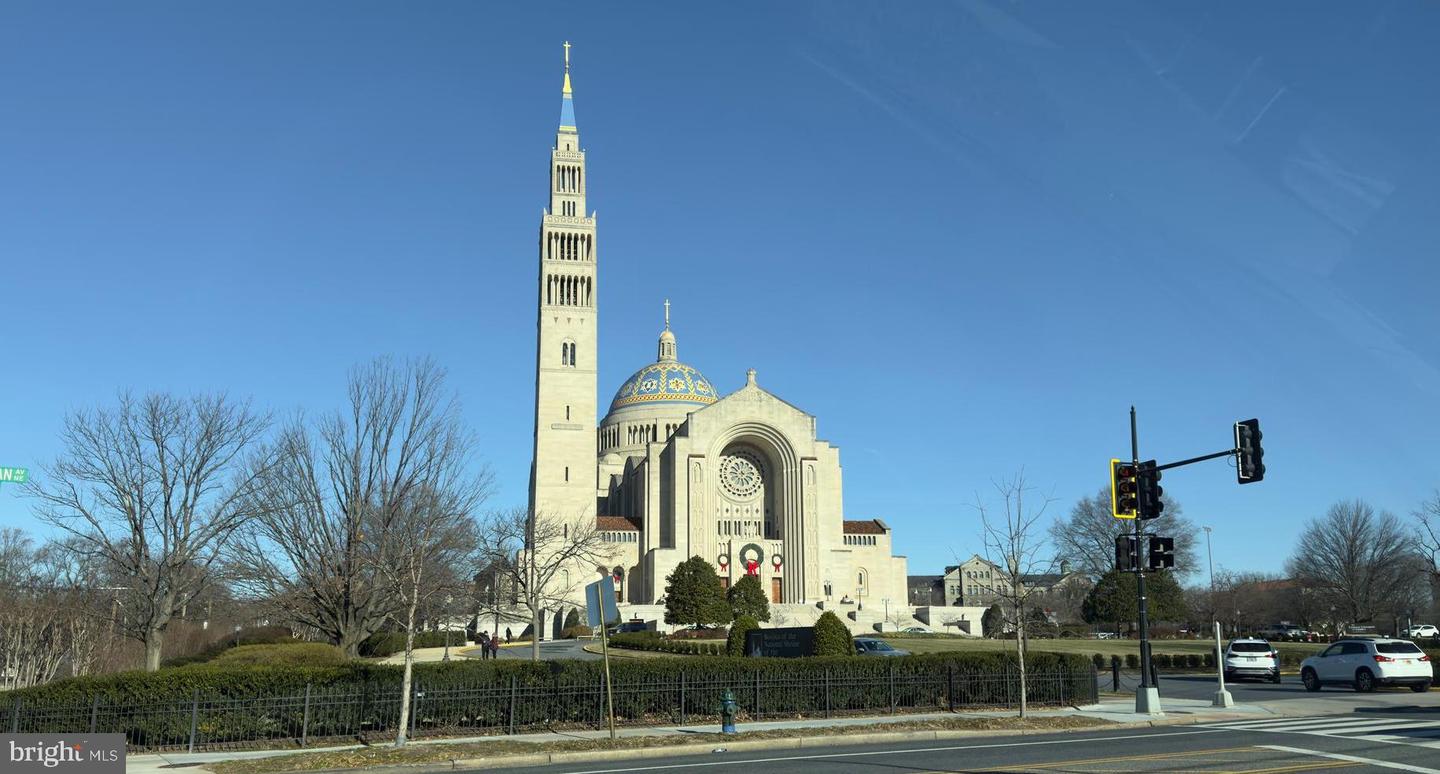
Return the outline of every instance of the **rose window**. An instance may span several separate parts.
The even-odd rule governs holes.
[[[729,494],[737,498],[750,498],[757,494],[763,486],[763,478],[760,460],[753,454],[741,451],[722,458],[719,477],[722,488]]]

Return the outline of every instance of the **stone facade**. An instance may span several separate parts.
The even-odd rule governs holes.
[[[698,555],[716,566],[726,586],[748,573],[757,575],[772,601],[787,605],[852,606],[857,610],[906,606],[906,559],[892,554],[892,529],[879,519],[845,519],[839,450],[816,436],[816,418],[760,387],[752,369],[740,388],[722,397],[698,369],[679,360],[676,336],[670,328],[668,300],[655,360],[624,381],[598,424],[596,374],[598,296],[595,217],[585,214],[585,161],[575,124],[567,53],[561,127],[552,153],[550,206],[541,223],[535,441],[531,491],[532,513],[564,516],[580,526],[593,521],[611,555],[603,569],[616,581],[620,599],[629,605],[655,605],[663,598],[666,576],[682,561]],[[593,579],[600,568],[587,568],[580,573]],[[583,600],[577,581],[573,599]]]

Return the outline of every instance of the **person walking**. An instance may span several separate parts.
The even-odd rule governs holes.
[[[498,630],[496,636],[490,640],[489,646],[492,659],[497,659],[500,646]]]
[[[511,628],[506,626],[505,635],[505,642],[508,644],[513,641]]]
[[[478,639],[482,660],[490,657],[490,638],[487,632],[481,632]]]

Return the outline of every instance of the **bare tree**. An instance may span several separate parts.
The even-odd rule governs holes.
[[[538,513],[532,515],[528,509],[520,508],[490,514],[481,527],[481,544],[485,562],[505,573],[505,582],[514,589],[517,602],[529,613],[532,633],[532,660],[538,661],[543,612],[571,603],[585,580],[594,580],[601,577],[596,569],[606,564],[612,555],[593,519],[578,520]]]
[[[1433,497],[1423,502],[1414,514],[1418,522],[1417,532],[1419,551],[1424,560],[1429,582],[1428,586],[1433,599],[1440,600],[1440,491],[1436,491]]]
[[[1397,604],[1406,605],[1414,598],[1420,558],[1416,552],[1413,538],[1393,514],[1377,511],[1361,499],[1334,503],[1323,518],[1310,520],[1300,536],[1294,552],[1287,562],[1287,571],[1299,582],[1315,591],[1334,611],[1332,617],[1337,624],[1373,621],[1387,613],[1398,611]]]
[[[1116,519],[1111,513],[1111,491],[1106,486],[1093,497],[1081,497],[1072,507],[1067,517],[1056,519],[1049,528],[1050,537],[1061,557],[1071,561],[1074,570],[1084,573],[1094,581],[1115,567],[1115,539],[1120,533],[1132,530],[1133,522]],[[1165,505],[1160,518],[1147,522],[1146,529],[1157,534],[1173,536],[1175,543],[1175,573],[1184,576],[1199,569],[1196,534],[1199,530],[1184,516],[1181,504],[1167,497],[1161,497]]]
[[[48,542],[36,548],[29,536],[19,529],[0,529],[0,668],[6,676],[5,687],[24,687],[49,682],[67,665],[69,677],[90,674],[115,644],[115,633],[105,631],[105,592],[95,587],[96,577],[80,565],[64,542]]]
[[[257,516],[236,546],[231,559],[238,585],[255,598],[269,600],[297,625],[311,628],[354,657],[362,640],[379,630],[388,618],[402,614],[406,606],[382,570],[393,556],[396,534],[417,503],[431,497],[459,497],[458,486],[477,498],[488,488],[489,474],[482,470],[461,484],[458,473],[469,458],[471,443],[460,428],[456,400],[444,387],[445,371],[428,358],[398,365],[384,357],[350,371],[345,409],[321,418],[313,429],[300,417],[283,431],[273,451],[275,462],[254,492]]]
[[[379,567],[402,610],[398,619],[406,634],[405,640],[401,703],[396,742],[397,747],[405,745],[410,711],[414,641],[417,628],[417,611],[439,598],[462,592],[466,584],[450,568],[473,564],[476,557],[476,525],[471,515],[485,495],[483,483],[470,481],[462,464],[466,455],[457,452],[442,468],[448,471],[436,481],[437,487],[415,492],[399,505],[383,526],[385,537],[378,550]]]
[[[269,466],[263,459],[246,459],[268,427],[269,418],[221,394],[183,399],[164,394],[150,394],[138,399],[122,393],[117,408],[77,412],[66,418],[62,437],[67,453],[24,486],[27,494],[39,500],[39,517],[74,536],[77,550],[103,562],[110,574],[123,581],[126,631],[144,644],[146,669],[159,669],[164,632],[178,613],[213,580],[217,561],[237,529],[253,516],[251,490]]]
[[[980,514],[986,559],[997,568],[1001,580],[996,589],[1002,601],[1000,607],[1006,623],[1015,630],[1020,688],[1020,717],[1027,717],[1027,691],[1025,657],[1026,637],[1031,621],[1033,604],[1042,592],[1040,588],[1026,582],[1030,577],[1050,572],[1055,562],[1042,540],[1040,522],[1053,499],[1036,493],[1028,483],[1023,468],[1012,477],[991,482],[1002,503],[999,509],[991,508],[977,495],[974,507]]]

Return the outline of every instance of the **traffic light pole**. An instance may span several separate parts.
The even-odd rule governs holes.
[[[1148,608],[1145,579],[1145,561],[1138,561],[1136,569],[1138,603],[1140,663],[1141,672],[1140,685],[1136,693],[1136,713],[1155,715],[1163,715],[1157,686],[1151,684],[1151,656],[1148,627]],[[1132,452],[1132,462],[1138,471],[1139,463],[1137,423],[1134,405],[1130,409],[1130,421]],[[1136,544],[1138,552],[1142,540],[1141,519],[1136,518],[1134,530]]]

